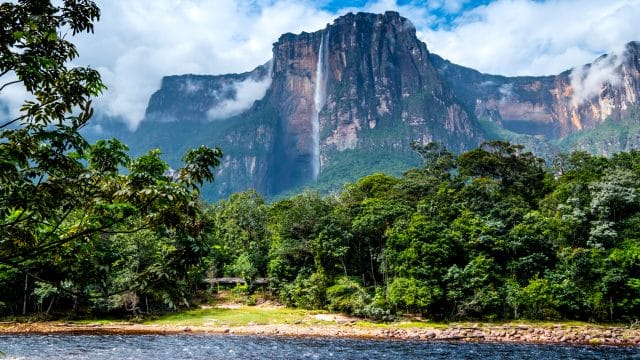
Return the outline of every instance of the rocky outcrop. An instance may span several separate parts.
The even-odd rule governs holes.
[[[164,158],[173,166],[180,166],[180,156],[190,148],[203,144],[222,147],[224,154],[221,166],[217,169],[215,186],[206,186],[202,195],[209,199],[223,198],[236,191],[252,188],[256,188],[268,194],[270,176],[273,172],[273,155],[278,131],[272,109],[265,103],[255,101],[263,97],[271,81],[271,62],[246,73],[211,76],[197,75],[168,76],[163,79],[161,89],[152,95],[148,105],[145,118],[134,133],[118,134],[126,143],[130,144],[133,155],[138,155],[149,149],[158,148],[162,149]],[[249,109],[250,115],[239,115]]]
[[[367,14],[349,14],[338,19],[325,30],[329,39],[328,89],[326,105],[320,114],[322,166],[329,166],[341,151],[358,148],[375,149],[388,139],[392,151],[406,151],[412,141],[442,141],[456,151],[467,149],[482,140],[482,134],[477,126],[473,114],[468,114],[442,79],[431,61],[431,56],[424,43],[417,39],[413,25],[393,11],[381,15]],[[392,133],[396,136],[380,139],[379,133]]]
[[[201,325],[186,326],[182,325],[129,323],[125,322],[110,323],[106,322],[84,324],[65,322],[36,322],[22,323],[9,321],[0,323],[0,334],[5,335],[32,334],[86,334],[101,335],[182,334],[186,333],[273,336],[340,338],[361,338],[365,339],[452,342],[478,342],[499,343],[609,346],[609,351],[614,351],[614,347],[629,347],[631,355],[640,345],[640,330],[636,326],[606,326],[594,324],[556,323],[551,322],[534,324],[513,322],[500,324],[494,323],[461,323],[441,324],[433,327],[428,323],[410,322],[392,323],[382,327],[365,319],[350,317],[338,314],[320,314],[290,323],[280,323],[258,324],[254,322],[243,324],[228,325],[213,321],[203,321]],[[273,309],[264,308],[254,311],[262,311],[267,318]],[[231,309],[217,306],[227,311]]]

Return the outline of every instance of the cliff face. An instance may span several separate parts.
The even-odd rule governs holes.
[[[478,143],[483,137],[472,113],[468,114],[446,86],[432,64],[425,44],[417,39],[413,25],[394,11],[379,15],[359,13],[343,16],[321,31],[297,35],[285,34],[273,45],[273,78],[270,90],[265,99],[276,110],[279,120],[278,137],[276,143],[278,162],[289,164],[282,168],[272,183],[271,192],[278,192],[293,185],[315,180],[340,159],[345,151],[396,151],[410,158],[410,143],[415,140],[425,142],[436,140],[446,142],[453,150],[463,150]]]
[[[590,64],[554,76],[534,77],[508,77],[483,74],[471,69],[456,65],[435,56],[433,61],[440,73],[454,89],[457,96],[469,107],[473,109],[476,117],[489,119],[514,132],[535,135],[544,135],[549,139],[562,139],[578,131],[593,129],[597,127],[607,119],[618,120],[625,118],[631,109],[638,106],[638,97],[640,93],[640,43],[630,42],[620,54],[605,55]]]
[[[325,31],[328,42],[328,70],[326,104],[320,113],[321,167],[330,164],[335,153],[360,147],[373,148],[385,145],[397,151],[405,151],[412,140],[427,142],[434,140],[442,141],[455,150],[463,150],[478,143],[483,137],[476,125],[473,115],[466,112],[431,63],[431,56],[424,43],[417,39],[413,25],[407,20],[392,12],[388,12],[383,15],[361,14],[343,16]],[[381,144],[376,134],[390,132],[397,133]]]
[[[319,47],[322,41],[322,32],[304,33],[297,36],[291,34],[283,35],[273,47],[273,80],[270,93],[265,100],[276,110],[278,121],[278,136],[275,143],[276,149],[273,155],[273,161],[279,164],[278,170],[273,172],[266,192],[275,194],[300,184],[313,178],[313,171],[315,142],[315,130],[312,123],[315,111],[314,102],[316,75],[319,59]]]
[[[203,144],[222,147],[224,154],[221,166],[217,169],[215,186],[205,186],[204,195],[209,199],[217,199],[243,189],[256,188],[266,192],[269,187],[269,180],[274,168],[271,164],[277,130],[273,109],[263,102],[254,103],[265,95],[271,82],[271,63],[267,63],[249,72],[238,74],[230,74],[213,76],[199,75],[168,76],[163,79],[161,88],[150,98],[145,117],[134,133],[118,134],[131,147],[132,153],[136,155],[153,148],[162,148],[163,155],[172,166],[180,166],[180,156],[190,148]]]
[[[412,24],[393,11],[382,14],[347,14],[315,33],[285,34],[273,45],[273,57],[270,62],[247,73],[212,76],[185,75],[165,77],[160,90],[151,97],[145,119],[135,132],[124,137],[136,154],[153,147],[163,148],[170,163],[178,165],[178,156],[191,147],[203,144],[222,147],[225,155],[213,186],[204,191],[209,200],[224,197],[233,192],[254,188],[266,195],[276,195],[304,185],[316,184],[325,190],[338,188],[346,181],[377,171],[397,174],[418,163],[417,155],[410,149],[411,142],[438,141],[457,152],[473,148],[483,141],[496,138],[524,143],[546,155],[557,151],[578,148],[607,153],[640,143],[634,127],[637,122],[640,91],[640,45],[632,42],[620,54],[601,57],[592,64],[554,76],[534,77],[508,77],[486,74],[451,63],[428,51],[426,45],[417,38]],[[631,130],[621,135],[617,133],[621,123]]]

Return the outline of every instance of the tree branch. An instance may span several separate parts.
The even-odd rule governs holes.
[[[18,79],[18,80],[11,81],[7,83],[6,83],[0,87],[0,93],[8,86],[14,84],[16,84],[22,82],[22,81]]]
[[[7,122],[1,125],[0,124],[0,129],[2,129],[10,125],[27,117],[28,115],[25,114]]]
[[[131,290],[131,288],[122,289],[117,291],[97,296],[90,296],[84,293],[70,290],[63,287],[57,283],[40,277],[30,272],[26,268],[22,266],[18,263],[12,262],[5,262],[5,264],[16,269],[24,274],[29,276],[36,280],[41,282],[46,283],[54,287],[58,290],[64,293],[74,296],[81,297],[87,299],[96,299],[107,298],[111,296],[123,293]]]

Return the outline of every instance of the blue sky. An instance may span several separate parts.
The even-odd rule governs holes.
[[[430,28],[434,29],[451,27],[455,19],[460,15],[479,6],[486,5],[492,2],[491,0],[480,0],[466,1],[462,0],[444,1],[428,1],[424,0],[420,1],[401,0],[396,2],[399,6],[415,5],[427,8],[431,7],[430,13],[437,18],[436,22],[430,24]],[[321,4],[320,8],[330,12],[337,13],[344,9],[355,8],[364,8],[370,0],[329,0]]]
[[[491,2],[490,0],[456,1],[448,1],[450,7],[455,9],[454,11],[448,10],[447,11],[445,2],[429,1],[424,0],[422,1],[401,0],[397,1],[398,5],[416,4],[424,7],[428,7],[430,3],[435,3],[440,6],[436,7],[439,13],[444,14],[459,13],[466,10],[474,8],[480,5],[485,5]],[[327,0],[329,1],[320,2],[320,8],[324,9],[331,12],[337,12],[342,9],[347,8],[361,8],[365,6],[369,0]]]
[[[361,7],[366,4],[367,0],[330,0],[320,6],[321,8],[331,12],[335,12],[343,8],[350,7]]]
[[[102,11],[101,21],[95,26],[95,34],[75,38],[80,54],[77,64],[98,69],[110,89],[95,102],[97,109],[111,115],[124,117],[134,128],[142,118],[150,95],[159,88],[162,76],[187,73],[212,74],[248,71],[270,59],[272,45],[281,34],[318,31],[344,13],[362,11],[378,13],[393,10],[410,19],[416,27],[418,37],[427,44],[428,49],[456,63],[475,68],[483,72],[507,75],[533,75],[554,74],[590,62],[601,54],[619,51],[627,41],[640,40],[640,0],[319,0],[96,0]],[[24,91],[4,91],[1,98],[16,110],[24,98]]]

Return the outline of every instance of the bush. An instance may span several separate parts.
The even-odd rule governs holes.
[[[521,307],[522,317],[529,319],[542,320],[551,320],[560,318],[557,308],[559,304],[558,300],[553,296],[549,281],[544,278],[532,278],[526,287],[518,289],[509,295],[511,302],[516,303]]]
[[[326,293],[328,280],[326,276],[323,272],[316,272],[308,276],[308,272],[301,272],[292,283],[284,285],[280,295],[282,301],[288,306],[292,306],[310,309],[319,309],[324,308],[326,301]]]
[[[428,286],[425,282],[412,278],[395,278],[388,288],[388,298],[390,305],[405,311],[416,311],[421,313],[425,313],[430,305],[442,294],[442,290],[436,286]]]
[[[389,304],[387,299],[386,294],[385,288],[381,287],[377,287],[375,290],[375,294],[372,300],[367,305],[359,315],[372,319],[382,321],[392,321],[395,317],[391,313]]]
[[[370,296],[362,287],[357,280],[345,276],[338,279],[335,285],[328,288],[326,292],[327,301],[329,310],[342,312],[354,315],[363,315],[365,309],[370,301]]]

